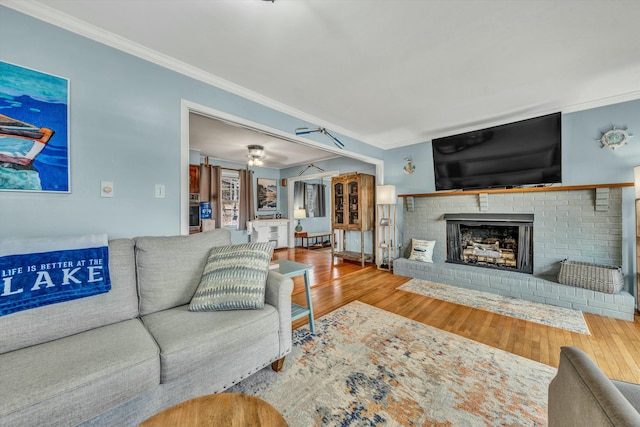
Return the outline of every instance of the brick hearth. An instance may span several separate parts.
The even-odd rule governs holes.
[[[441,262],[432,264],[404,259],[397,259],[394,263],[394,273],[398,275],[415,278],[513,297],[582,311],[632,321],[634,317],[635,301],[631,294],[625,291],[615,294],[608,294],[565,285],[528,274],[494,269],[483,269],[471,266]]]

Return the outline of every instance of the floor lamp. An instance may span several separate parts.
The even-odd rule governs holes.
[[[377,228],[377,246],[379,253],[377,262],[378,268],[392,271],[392,263],[395,258],[397,245],[396,226],[396,189],[394,185],[380,185],[376,187],[376,198],[378,225]]]

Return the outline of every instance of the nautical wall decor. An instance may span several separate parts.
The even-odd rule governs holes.
[[[295,135],[303,135],[312,133],[317,132],[324,134],[329,137],[338,148],[344,148],[344,144],[323,127],[319,127],[315,129],[310,129],[305,127],[303,128],[299,128],[295,129]]]
[[[602,136],[597,140],[602,143],[602,148],[610,148],[614,150],[623,146],[628,143],[629,139],[634,135],[627,131],[627,128],[621,129],[617,129],[613,125],[612,129],[602,133]]]
[[[5,62],[0,61],[0,137],[0,190],[46,192],[70,192],[70,179],[68,125],[69,80]]]
[[[404,159],[405,160],[405,164],[403,168],[404,172],[407,174],[412,174],[415,170],[415,166],[412,162],[412,156],[409,156]]]

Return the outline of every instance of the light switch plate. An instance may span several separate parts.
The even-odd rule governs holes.
[[[113,182],[107,181],[102,181],[101,184],[100,189],[100,193],[101,197],[106,198],[110,198],[114,197],[114,187]]]
[[[155,187],[155,198],[165,198],[165,185],[161,184],[156,184]]]

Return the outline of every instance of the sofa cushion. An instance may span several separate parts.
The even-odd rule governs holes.
[[[210,365],[212,369],[224,369],[227,364],[233,365],[236,357],[248,358],[255,357],[260,358],[265,356],[247,354],[246,350],[251,344],[272,336],[269,341],[274,348],[262,349],[256,353],[271,353],[278,354],[279,348],[278,334],[279,326],[278,312],[273,306],[266,304],[262,310],[211,311],[201,312],[190,312],[187,305],[151,314],[143,317],[143,321],[160,347],[161,373],[161,382],[166,383],[205,365]]]
[[[136,245],[136,260],[140,298],[140,314],[144,315],[189,303],[200,281],[205,263],[211,247],[231,245],[230,231],[222,229],[217,229],[212,231],[185,236],[159,237],[139,237],[135,239]]]
[[[137,317],[138,307],[134,253],[134,241],[130,239],[117,239],[109,242],[109,268],[111,279],[111,290],[105,293],[76,300],[30,309],[0,317],[0,354],[57,339],[98,327]]]
[[[135,398],[142,393],[159,385],[159,366],[158,347],[139,319],[132,319],[46,343],[18,350],[0,355],[0,374],[3,392],[0,401],[0,417],[3,425],[76,425],[112,408]]]
[[[212,248],[210,252],[198,287],[189,305],[189,311],[229,310],[244,309],[260,309],[264,307],[266,281],[269,264],[272,256],[274,247],[272,243],[247,243],[237,245]]]

